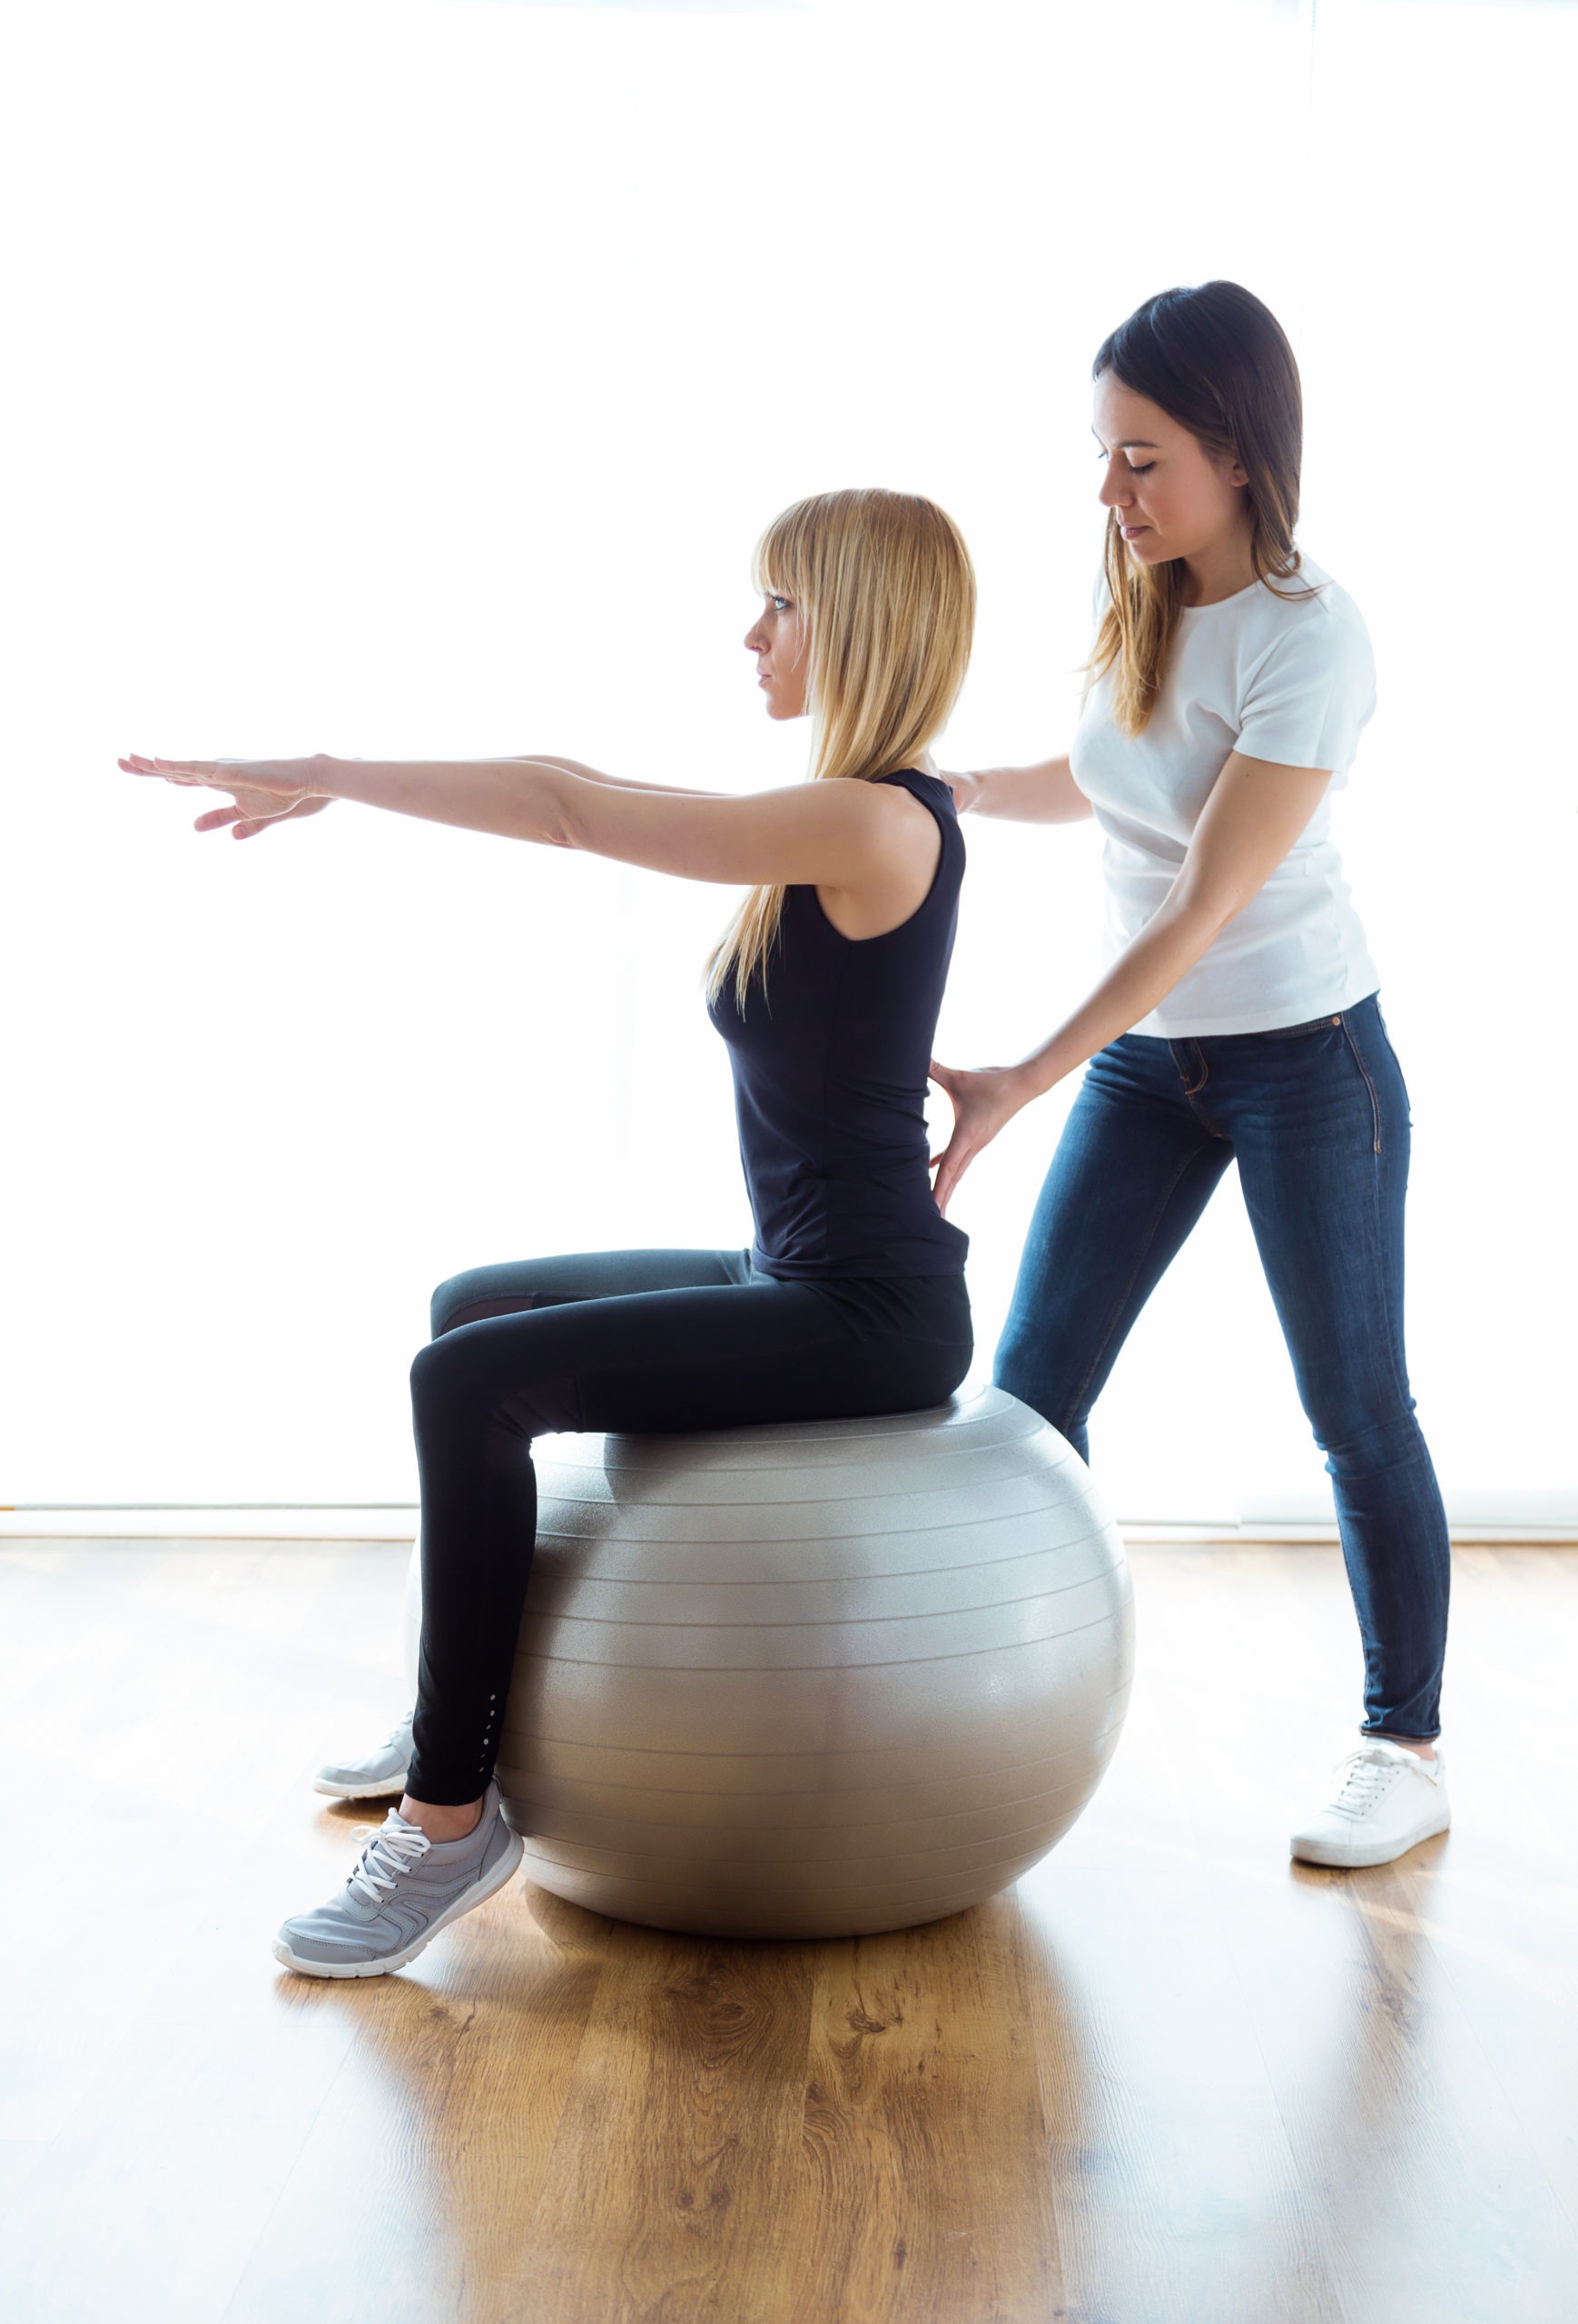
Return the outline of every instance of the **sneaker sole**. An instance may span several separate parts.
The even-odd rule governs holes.
[[[1394,1862],[1425,1842],[1450,1828],[1450,1816],[1445,1815],[1397,1846],[1376,1842],[1365,1846],[1344,1846],[1338,1843],[1312,1842],[1302,1846],[1296,1842],[1289,1842],[1292,1859],[1323,1867],[1348,1869],[1369,1868]]]
[[[409,1765],[394,1775],[378,1781],[340,1782],[321,1776],[313,1779],[312,1789],[319,1795],[342,1798],[372,1798],[389,1796],[403,1796]]]
[[[409,1965],[451,1923],[487,1901],[508,1882],[524,1856],[524,1843],[519,1834],[509,1832],[508,1848],[488,1875],[453,1902],[415,1942],[397,1954],[363,1962],[339,1964],[304,1960],[296,1956],[283,1939],[276,1939],[272,1948],[274,1958],[296,1973],[310,1976],[336,1979],[367,1977],[392,1973]]]

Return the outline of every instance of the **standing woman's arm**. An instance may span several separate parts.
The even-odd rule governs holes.
[[[1030,1055],[1012,1067],[962,1071],[932,1063],[932,1073],[956,1110],[952,1134],[938,1162],[934,1195],[942,1210],[971,1160],[1020,1109],[1149,1014],[1202,957],[1219,932],[1260,889],[1311,822],[1330,780],[1330,772],[1285,766],[1232,753],[1225,763],[1194,830],[1183,863],[1162,904],[1080,1006]]]
[[[1031,765],[943,773],[941,778],[952,787],[957,811],[1021,822],[1059,823],[1089,819],[1093,812],[1091,803],[1074,781],[1068,754]]]

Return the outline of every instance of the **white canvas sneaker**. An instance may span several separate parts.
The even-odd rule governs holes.
[[[1401,1746],[1375,1736],[1347,1756],[1334,1771],[1334,1791],[1326,1807],[1291,1837],[1290,1852],[1296,1859],[1326,1866],[1356,1869],[1392,1862],[1422,1841],[1448,1828],[1450,1813],[1440,1752],[1433,1763]]]
[[[319,1769],[312,1787],[316,1792],[331,1797],[355,1799],[403,1795],[413,1753],[412,1714],[409,1714],[391,1732],[386,1742],[360,1758],[342,1763],[329,1763]]]

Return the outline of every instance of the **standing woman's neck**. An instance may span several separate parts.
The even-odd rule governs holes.
[[[1183,604],[1189,608],[1218,603],[1248,587],[1256,578],[1251,549],[1251,526],[1247,507],[1237,520],[1216,539],[1184,557]]]

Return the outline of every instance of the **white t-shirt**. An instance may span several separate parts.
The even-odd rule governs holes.
[[[1375,991],[1379,982],[1328,832],[1332,793],[1342,786],[1376,697],[1373,657],[1364,621],[1353,601],[1307,558],[1285,590],[1318,585],[1317,596],[1284,597],[1261,582],[1218,603],[1183,609],[1160,698],[1143,734],[1129,739],[1112,720],[1110,671],[1088,694],[1070,753],[1071,772],[1104,832],[1110,961],[1142,930],[1162,901],[1181,864],[1197,820],[1228,756],[1234,752],[1280,765],[1333,771],[1312,822],[1259,891],[1219,933],[1206,954],[1134,1031],[1169,1038],[1277,1029],[1348,1008]]]

